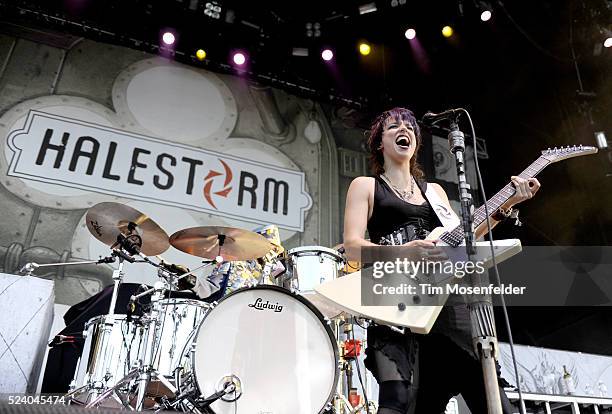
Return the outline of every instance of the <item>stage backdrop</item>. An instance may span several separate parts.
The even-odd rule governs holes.
[[[23,37],[0,36],[0,209],[0,271],[15,273],[29,260],[40,263],[98,258],[109,254],[109,249],[90,235],[83,221],[88,208],[102,201],[123,203],[142,211],[158,223],[169,234],[187,227],[207,225],[228,226],[252,229],[267,224],[278,225],[285,248],[307,245],[332,246],[340,241],[338,152],[325,111],[320,104],[250,82],[238,76],[219,75],[130,49],[67,37],[63,43],[24,30]],[[57,303],[74,305],[112,282],[109,265],[71,267],[37,272],[40,276],[55,280]],[[156,279],[154,270],[146,266],[131,264],[126,267],[126,281],[150,283]],[[195,266],[200,260],[171,248],[162,256],[169,261]]]

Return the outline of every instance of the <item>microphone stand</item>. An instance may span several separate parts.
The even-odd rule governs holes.
[[[488,410],[488,414],[502,414],[501,401],[495,363],[497,359],[498,348],[491,295],[468,295],[468,306],[470,317],[472,341],[476,354],[480,360],[482,367]],[[461,214],[467,258],[471,262],[475,255],[473,219],[473,202],[470,192],[470,186],[466,180],[464,165],[465,139],[458,126],[458,113],[454,113],[450,118],[450,131],[448,135],[450,150],[455,157],[461,206]],[[483,275],[472,272],[469,276],[470,286],[477,287],[483,286]]]

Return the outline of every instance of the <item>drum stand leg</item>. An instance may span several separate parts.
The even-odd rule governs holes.
[[[73,397],[80,393],[89,389],[90,389],[90,384],[86,384],[73,390],[64,395],[64,398],[70,403],[83,404],[83,402],[79,401]]]
[[[141,372],[143,368],[139,367],[132,370],[122,379],[112,387],[108,388],[95,399],[86,405],[86,408],[93,408],[105,400],[114,395],[118,398],[120,403],[130,410],[135,408],[130,406],[129,402],[121,397],[118,392],[119,388],[132,381],[141,377]],[[177,392],[176,387],[163,376],[152,369],[149,373],[149,380],[152,376],[157,379],[173,393]],[[87,386],[78,388],[80,390],[86,388]],[[76,390],[69,393],[72,394],[79,390]]]
[[[144,409],[144,405],[147,389],[151,379],[152,373],[163,382],[166,379],[162,379],[163,376],[154,371],[152,366],[153,362],[155,349],[154,344],[156,338],[157,328],[157,324],[160,313],[159,302],[162,298],[162,289],[156,290],[151,298],[152,310],[146,337],[144,358],[143,363],[139,370],[138,383],[138,389],[135,409],[138,411],[142,411]]]
[[[93,408],[108,398],[113,394],[121,387],[128,383],[137,377],[140,369],[136,368],[131,371],[123,378],[113,386],[107,389],[102,393],[95,399],[87,404],[85,408]]]

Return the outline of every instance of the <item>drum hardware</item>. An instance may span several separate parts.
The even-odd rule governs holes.
[[[101,395],[111,384],[113,385],[124,376],[127,370],[132,368],[137,362],[142,338],[143,328],[129,322],[127,315],[103,315],[91,319],[85,326],[83,334],[84,344],[83,353],[77,364],[76,372],[70,387],[71,391],[65,396],[69,402],[80,404],[86,404],[89,399]],[[75,397],[87,392],[87,400],[81,401]]]
[[[133,408],[138,411],[142,411],[145,407],[145,403],[147,388],[152,377],[156,378],[174,394],[177,389],[162,375],[160,375],[153,369],[152,364],[154,356],[154,348],[155,336],[159,320],[159,316],[161,312],[159,303],[162,298],[165,287],[163,282],[156,282],[153,291],[151,298],[151,311],[146,324],[144,340],[144,356],[139,366],[133,369],[124,377],[111,387],[106,390],[97,398],[87,404],[87,408],[96,407],[112,395],[118,394],[118,390],[125,384],[129,384],[134,380],[136,381],[137,391],[136,398]],[[144,294],[131,296],[135,300],[146,295]],[[149,294],[148,290],[145,294]]]
[[[345,274],[349,274],[357,271],[361,269],[361,264],[359,261],[355,261],[349,260],[346,254],[346,250],[343,244],[338,244],[332,248],[337,251],[342,257],[344,261],[344,265],[342,270]]]
[[[143,341],[144,347],[141,352],[142,358],[139,365],[133,369],[115,385],[109,388],[85,406],[89,408],[97,406],[111,396],[118,397],[121,387],[134,381],[137,388],[135,400],[130,408],[140,411],[146,408],[147,398],[154,394],[168,394],[174,399],[177,395],[177,389],[166,377],[165,372],[160,372],[159,363],[155,363],[156,352],[160,347],[161,334],[160,327],[164,322],[161,317],[162,313],[168,311],[163,308],[166,302],[163,295],[181,280],[193,274],[197,271],[216,262],[216,260],[210,260],[193,270],[177,276],[158,264],[158,274],[164,274],[163,281],[155,282],[155,286],[136,295],[131,295],[130,303],[135,303],[144,296],[151,295],[151,309],[149,315],[142,318],[141,322],[145,324]],[[154,393],[150,385],[153,378],[160,383],[157,388],[163,387],[160,392]]]
[[[194,275],[198,271],[207,267],[211,265],[216,264],[223,262],[223,257],[218,256],[212,260],[203,261],[202,265],[196,268],[177,277],[175,274],[166,269],[162,269],[160,265],[158,265],[158,273],[162,278],[170,287],[177,286],[180,281],[188,277]],[[135,302],[139,299],[145,296],[152,295],[157,289],[155,286],[141,293],[130,297],[130,302]],[[168,290],[173,290],[171,289],[165,289]]]
[[[366,393],[367,384],[362,381],[359,358],[365,345],[365,340],[355,339],[354,326],[356,324],[365,330],[370,322],[366,320],[357,321],[357,319],[343,314],[334,320],[335,323],[339,350],[341,351],[339,357],[339,371],[342,378],[338,383],[337,389],[334,398],[334,406],[335,414],[354,414],[364,412],[369,414],[377,411],[375,402],[368,400]],[[353,374],[356,369],[364,396],[363,400],[358,404],[353,405],[350,400],[356,396],[350,394],[355,392],[356,388],[353,384]]]
[[[165,292],[174,285],[178,284],[180,280],[184,279],[194,274],[195,272],[216,262],[216,260],[210,260],[190,272],[186,272],[180,276],[176,277],[170,271],[160,268],[158,273],[165,274],[165,282],[156,282],[155,286],[139,294],[134,295],[130,298],[130,302],[134,303],[144,296],[151,295],[151,310],[145,337],[144,356],[141,365],[126,376],[124,379],[130,381],[135,378],[138,386],[135,408],[138,412],[144,408],[145,399],[148,395],[151,378],[155,378],[171,393],[174,398],[178,389],[166,379],[164,374],[159,372],[159,365],[154,363],[156,351],[160,346],[158,338],[158,330],[161,323],[160,316],[163,311],[163,297]],[[106,392],[87,406],[94,407],[110,395]],[[223,259],[217,256],[218,261]]]
[[[38,268],[42,268],[60,266],[82,265],[91,264],[107,264],[114,263],[116,257],[112,255],[107,257],[101,258],[97,260],[91,260],[74,262],[74,261],[69,262],[49,263],[45,263],[41,264],[34,262],[29,262],[24,265],[18,272],[26,276],[33,276],[33,274]]]
[[[85,391],[88,397],[87,407],[101,406],[110,398],[127,410],[160,409],[181,409],[202,414],[246,413],[256,407],[263,412],[281,412],[291,405],[296,413],[323,412],[332,408],[340,370],[337,343],[331,329],[335,322],[325,317],[303,295],[321,281],[339,277],[338,254],[317,246],[294,252],[294,264],[290,275],[273,274],[284,250],[274,229],[265,230],[265,235],[227,227],[197,227],[176,232],[170,238],[148,217],[132,208],[114,203],[100,203],[87,212],[87,224],[92,235],[113,249],[109,263],[119,259],[119,268],[113,272],[114,287],[109,314],[89,321],[87,331],[93,347],[91,352],[83,354],[79,366],[97,368],[88,382],[76,375],[71,396]],[[164,299],[164,293],[177,289],[198,270],[224,259],[233,261],[256,260],[263,266],[262,278],[290,279],[289,290],[267,285],[238,290],[209,306],[182,299]],[[151,294],[151,310],[133,323],[126,316],[113,314],[125,262],[146,262],[156,267],[160,281],[152,288],[131,297],[131,303]],[[161,258],[157,264],[147,257],[164,252],[171,245],[187,253],[210,260],[192,271],[167,263]],[[134,345],[133,354],[123,349],[123,339],[113,339],[126,329]],[[281,377],[286,393],[267,385]],[[114,353],[119,355],[116,365],[105,357]],[[317,265],[309,270],[305,263],[311,259]],[[258,300],[272,306],[256,306]],[[246,365],[239,362],[245,358],[250,358]],[[152,387],[159,387],[160,391],[152,393]],[[228,349],[235,350],[230,358]],[[287,346],[277,346],[286,340]],[[299,393],[308,388],[310,393]]]

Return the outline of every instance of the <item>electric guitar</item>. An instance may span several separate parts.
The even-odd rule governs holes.
[[[361,302],[361,272],[354,272],[343,277],[314,286],[314,290],[321,296],[320,300],[327,301],[329,306],[334,306],[339,310],[360,317],[370,319],[379,323],[410,328],[413,332],[426,334],[430,331],[444,304],[448,295],[436,298],[437,305],[419,305],[420,300],[413,295],[411,299],[416,303],[409,306],[364,306]],[[542,155],[517,176],[526,179],[536,177],[544,168],[553,163],[567,159],[584,155],[594,154],[599,150],[595,147],[579,145],[571,147],[550,149],[542,151]],[[451,261],[455,258],[462,256],[465,250],[459,246],[464,245],[462,224],[452,228],[437,227],[427,236],[425,240],[440,240],[437,246],[443,246]],[[521,242],[517,239],[494,241],[495,256],[497,263],[505,260],[521,251]],[[486,202],[487,210],[490,215],[497,211],[516,191],[512,183],[509,183]],[[479,254],[476,259],[483,261],[485,267],[492,267],[490,249],[481,248],[487,246],[490,242],[476,242]],[[474,211],[473,223],[475,229],[487,219],[484,204]],[[431,275],[414,275],[413,280],[423,279]]]

